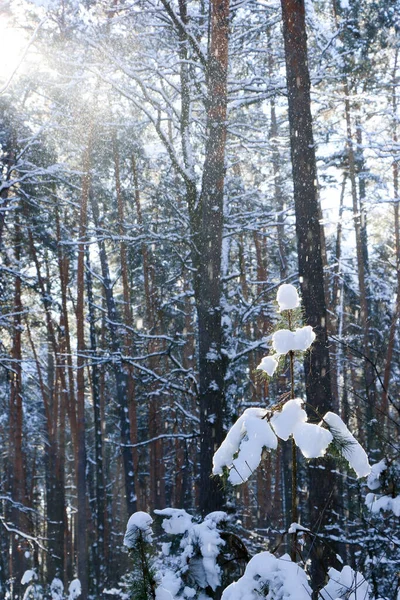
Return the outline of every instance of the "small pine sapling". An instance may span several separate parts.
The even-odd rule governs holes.
[[[271,408],[248,408],[230,430],[222,444],[214,455],[213,474],[223,476],[233,485],[238,485],[247,480],[260,463],[264,449],[273,450],[277,448],[278,439],[285,440],[291,439],[292,449],[292,499],[291,516],[292,524],[288,532],[292,536],[291,556],[280,557],[285,562],[290,561],[293,565],[297,554],[296,542],[299,529],[305,530],[298,523],[297,470],[297,447],[306,459],[323,457],[329,448],[344,458],[355,472],[358,478],[367,476],[371,470],[366,453],[347,428],[340,417],[331,411],[321,417],[313,407],[309,407],[313,412],[318,422],[309,422],[307,414],[303,407],[306,403],[300,398],[295,398],[295,358],[297,353],[303,353],[310,350],[316,336],[311,326],[302,326],[302,316],[299,297],[296,288],[288,283],[278,288],[277,299],[282,320],[272,336],[272,348],[274,353],[263,358],[257,368],[266,377],[272,377],[282,361],[289,357],[290,379],[290,390],[283,400]],[[255,576],[249,562],[250,575],[256,582],[264,581],[267,589],[271,584],[268,579],[281,576],[258,572]],[[229,585],[223,596],[224,600],[233,600],[240,597],[233,590]],[[268,562],[279,572],[280,566],[271,559],[268,555]],[[254,588],[254,599],[262,590],[257,582]]]
[[[153,520],[149,514],[139,511],[131,515],[128,521],[123,543],[127,547],[133,562],[134,570],[132,575],[131,596],[131,600],[155,600],[156,596],[156,587],[155,574],[152,563],[151,557],[153,553],[152,546],[153,533],[151,527]]]
[[[25,571],[21,580],[21,585],[28,585],[25,591],[23,596],[23,600],[43,600],[43,591],[41,586],[37,582],[38,577],[35,570],[30,569]]]

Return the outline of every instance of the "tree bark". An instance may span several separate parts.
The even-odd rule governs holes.
[[[99,230],[99,210],[95,196],[91,192],[91,204],[94,222],[98,235],[99,258],[100,260],[107,313],[107,324],[110,336],[111,348],[115,358],[112,365],[115,378],[119,416],[119,422],[121,434],[121,452],[123,460],[125,483],[125,490],[127,511],[130,516],[137,508],[137,500],[135,488],[135,473],[131,448],[131,431],[127,398],[128,382],[128,373],[121,359],[121,342],[119,337],[118,328],[119,317],[117,311],[111,283],[110,274],[106,249],[104,242],[101,238],[101,233]]]
[[[189,199],[190,221],[194,244],[193,263],[196,270],[194,284],[195,298],[198,317],[200,419],[201,438],[200,443],[200,509],[203,514],[222,508],[224,502],[224,496],[219,482],[210,478],[213,455],[223,439],[223,420],[225,405],[224,380],[226,369],[226,358],[222,352],[221,295],[221,258],[222,242],[227,104],[228,37],[229,33],[229,0],[211,0],[211,15],[210,48],[206,74],[207,84],[207,134],[201,192],[198,202]]]
[[[329,352],[327,342],[327,316],[325,300],[323,263],[321,253],[321,228],[319,219],[320,211],[316,185],[317,174],[312,124],[310,86],[310,79],[307,58],[307,42],[304,0],[281,0],[282,11],[287,83],[290,134],[299,270],[302,298],[306,323],[312,326],[316,334],[316,339],[312,352],[306,354],[304,362],[307,400],[310,405],[323,414],[332,408],[332,401]],[[332,503],[332,492],[335,486],[328,466],[322,478],[317,469],[309,469],[309,495],[310,513],[313,519],[317,510],[320,517],[319,528],[329,522],[327,509]],[[325,547],[322,547],[320,558],[312,560],[312,577],[315,590],[323,586],[326,564]]]
[[[84,292],[85,288],[85,257],[88,204],[91,181],[90,169],[91,165],[91,133],[83,157],[83,170],[79,226],[77,258],[77,289],[76,312],[77,344],[77,444],[78,457],[77,472],[77,527],[76,531],[77,541],[78,575],[82,588],[82,600],[86,600],[88,593],[88,557],[87,534],[87,524],[86,473],[85,413],[85,330]]]
[[[11,517],[14,527],[28,534],[28,520],[23,507],[27,505],[26,468],[26,461],[22,445],[23,435],[22,368],[22,286],[21,277],[18,272],[15,278],[13,312],[13,342],[11,354],[12,362],[10,393],[9,428],[9,456],[10,466],[9,473],[11,497],[13,502],[12,506]],[[12,580],[12,591],[17,599],[21,591],[21,578],[27,566],[25,555],[24,539],[12,532],[12,552],[10,564],[10,576]],[[22,236],[18,213],[15,218],[14,231],[14,250],[15,264],[20,268]]]
[[[382,399],[381,404],[383,415],[388,415],[388,394],[392,365],[392,361],[395,342],[397,325],[400,314],[400,244],[399,191],[399,169],[398,162],[395,157],[392,163],[394,201],[393,207],[394,213],[395,245],[395,250],[397,281],[395,308],[390,328],[386,359],[384,373]],[[399,48],[396,48],[395,61],[393,69],[392,82],[392,132],[393,150],[395,153],[398,143],[398,136],[397,125],[398,121],[397,110],[397,96],[396,91]]]

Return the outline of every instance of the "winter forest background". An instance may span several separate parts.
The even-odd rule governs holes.
[[[1,0],[0,11],[0,598],[22,598],[29,580],[23,573],[34,570],[38,584],[30,596],[62,599],[62,591],[48,588],[56,576],[66,586],[79,576],[83,599],[122,597],[130,593],[132,563],[122,543],[127,520],[136,510],[152,513],[156,540],[166,535],[152,510],[174,507],[202,517],[215,510],[226,511],[224,585],[241,576],[250,557],[266,548],[278,556],[290,550],[293,461],[298,463],[298,521],[317,535],[300,541],[296,559],[314,574],[313,589],[323,586],[326,569],[346,564],[363,573],[375,598],[396,599],[400,586],[400,409],[399,322],[400,314],[399,143],[400,3],[396,0],[306,0],[232,0]],[[276,296],[280,283],[293,283],[302,295],[302,323],[313,327],[317,337],[312,349],[294,363],[294,392],[320,413],[337,412],[367,452],[371,465],[380,462],[381,481],[358,479],[346,463],[330,455],[307,462],[285,441],[268,453],[248,481],[235,488],[211,476],[213,455],[231,426],[247,407],[269,408],[288,399],[291,380],[290,362],[284,360],[271,380],[255,369],[271,347],[271,334],[279,324]],[[200,580],[198,598],[220,598],[221,588]],[[385,501],[365,504],[367,492]]]

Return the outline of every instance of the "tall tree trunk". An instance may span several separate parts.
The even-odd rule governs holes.
[[[46,508],[48,551],[46,558],[46,573],[50,582],[56,577],[63,578],[64,546],[64,534],[66,526],[65,519],[64,468],[63,452],[58,442],[58,435],[62,427],[60,415],[60,425],[58,422],[62,407],[62,402],[58,402],[58,398],[63,393],[53,375],[52,380],[46,387],[41,366],[33,339],[28,321],[26,327],[30,344],[34,358],[44,407],[47,450],[45,454],[46,476]],[[49,373],[54,371],[54,357],[50,340],[49,341],[49,354],[48,379],[50,379]],[[54,375],[57,379],[57,370]]]
[[[388,394],[392,365],[392,360],[395,342],[397,325],[400,315],[400,230],[399,207],[400,198],[399,195],[399,168],[398,161],[395,157],[392,163],[394,202],[393,206],[394,214],[395,248],[397,283],[395,307],[390,329],[386,358],[384,373],[382,399],[381,403],[383,415],[388,415]],[[392,130],[393,152],[395,154],[398,144],[398,134],[397,125],[398,121],[397,108],[397,82],[398,78],[397,73],[398,64],[399,48],[396,48],[395,59],[392,78]]]
[[[370,331],[370,296],[368,287],[367,270],[368,264],[365,259],[365,248],[363,251],[363,236],[365,240],[365,232],[363,235],[362,213],[357,193],[356,168],[356,158],[354,149],[351,116],[351,112],[348,83],[346,81],[344,85],[345,101],[345,110],[347,133],[347,145],[349,168],[349,177],[351,185],[353,217],[356,241],[356,251],[360,306],[360,322],[363,333],[364,371],[366,397],[367,399],[367,438],[370,448],[373,444],[373,433],[371,429],[371,424],[375,409],[375,399],[376,394],[375,383],[375,377],[372,362]]]
[[[221,485],[211,477],[213,453],[223,440],[223,420],[225,405],[224,380],[226,371],[226,358],[222,353],[221,294],[221,259],[223,220],[223,202],[224,190],[227,101],[228,41],[229,31],[229,0],[211,0],[210,13],[210,48],[206,74],[207,84],[207,134],[201,193],[197,203],[189,198],[190,219],[194,245],[193,262],[196,271],[194,284],[195,298],[198,317],[200,419],[201,438],[200,443],[200,509],[203,514],[221,508],[224,502]]]
[[[83,158],[83,170],[79,226],[77,257],[77,289],[76,312],[77,344],[77,437],[78,453],[77,476],[77,527],[76,531],[77,541],[78,575],[82,588],[82,600],[86,600],[88,593],[88,577],[87,514],[86,481],[86,454],[85,431],[85,331],[85,308],[84,304],[85,288],[85,257],[88,204],[91,181],[90,169],[91,165],[91,132]]]
[[[26,469],[26,463],[22,445],[23,433],[22,373],[22,302],[21,297],[22,291],[21,276],[17,273],[15,279],[14,291],[13,320],[13,342],[11,354],[12,360],[10,395],[9,428],[9,454],[10,468],[9,472],[11,496],[13,502],[11,516],[14,528],[28,534],[28,522],[26,514],[22,507],[27,506]],[[12,550],[10,576],[13,582],[13,591],[17,599],[21,591],[21,578],[27,566],[25,555],[24,539],[12,532]],[[14,228],[14,249],[15,263],[20,269],[21,249],[22,238],[19,216],[16,213]]]
[[[121,343],[118,331],[118,323],[120,322],[112,289],[107,255],[104,241],[99,230],[99,211],[95,195],[91,193],[91,204],[93,217],[98,236],[99,256],[100,260],[107,313],[107,324],[110,336],[111,348],[116,360],[112,362],[115,379],[119,417],[119,421],[121,437],[121,452],[123,460],[125,483],[125,490],[127,511],[129,515],[136,511],[137,505],[137,499],[135,489],[135,473],[132,452],[130,447],[131,443],[131,431],[127,398],[128,382],[128,375],[126,365],[116,359],[121,356]]]
[[[113,152],[115,180],[118,212],[118,224],[120,239],[120,260],[123,294],[123,313],[125,326],[124,345],[124,354],[131,357],[133,350],[133,322],[129,280],[128,255],[126,243],[124,239],[125,231],[125,214],[120,177],[120,164],[117,140],[115,133],[113,136]],[[132,364],[127,364],[127,394],[128,412],[130,424],[130,438],[132,446],[132,457],[134,468],[134,472],[138,473],[138,454],[135,445],[137,441],[137,410],[135,394],[135,389],[134,370]],[[140,499],[139,480],[139,476],[136,479],[136,494]]]
[[[90,345],[91,367],[92,391],[93,415],[95,447],[95,462],[96,484],[95,492],[96,496],[96,524],[97,532],[95,565],[97,594],[99,594],[104,587],[106,570],[105,563],[105,552],[106,540],[105,536],[106,500],[103,461],[103,446],[102,423],[100,404],[100,379],[95,327],[95,315],[92,277],[89,252],[86,248],[86,279],[87,289]]]
[[[156,384],[152,383],[149,390],[148,428],[149,437],[154,440],[149,447],[149,463],[150,483],[149,488],[150,504],[151,508],[163,508],[165,504],[165,478],[164,445],[163,439],[156,439],[165,431],[162,416],[160,397],[156,392]],[[159,303],[154,282],[154,269],[151,258],[151,254],[148,250],[146,242],[144,240],[141,246],[145,300],[145,324],[146,330],[150,335],[148,344],[149,362],[149,367],[152,372],[156,372],[159,368],[159,361],[156,355],[160,343],[156,338],[158,326],[157,311]],[[132,155],[132,170],[134,182],[135,200],[138,224],[140,232],[144,237],[144,224],[141,203],[138,173],[135,158]]]
[[[319,219],[320,211],[316,185],[317,176],[311,112],[310,81],[307,58],[307,42],[304,0],[281,0],[282,11],[288,97],[289,119],[291,149],[300,283],[306,322],[315,329],[316,339],[312,352],[305,354],[305,374],[307,398],[309,404],[323,414],[332,408],[332,401],[329,352],[327,344],[327,318],[324,287],[324,275],[321,251],[321,229]],[[320,477],[318,469],[309,469],[309,493],[310,513],[314,518],[316,509],[320,517],[319,526],[323,527],[328,521],[328,508],[332,503],[332,495],[334,484],[330,469],[326,468],[324,478]],[[312,577],[315,588],[320,588],[324,582],[326,565],[326,555],[312,561]],[[322,547],[320,551],[323,556],[326,552],[326,548]]]

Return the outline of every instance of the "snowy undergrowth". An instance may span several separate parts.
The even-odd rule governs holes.
[[[154,599],[159,600],[181,600],[193,598],[200,600],[205,600],[209,598],[208,591],[215,591],[221,584],[222,571],[217,561],[226,542],[220,537],[223,526],[228,520],[227,514],[221,511],[210,513],[201,522],[182,509],[167,508],[162,510],[154,510],[155,515],[163,518],[161,525],[169,541],[163,542],[159,551],[155,553],[148,566],[154,574]],[[137,549],[142,540],[153,541],[151,526],[153,519],[146,513],[134,513],[129,519],[124,539],[124,544],[131,552]]]
[[[228,475],[228,481],[235,486],[247,480],[259,465],[264,449],[275,450],[279,441],[291,440],[293,447],[297,446],[306,459],[323,457],[331,446],[345,458],[358,477],[366,477],[371,471],[367,455],[340,417],[329,411],[316,422],[310,422],[303,399],[294,397],[294,387],[292,383],[290,399],[268,408],[248,407],[228,432],[224,441],[214,455],[213,475]],[[209,600],[222,582],[221,555],[226,549],[222,530],[228,519],[225,512],[213,512],[201,521],[181,509],[168,508],[154,511],[162,520],[161,526],[168,538],[145,568],[154,575],[147,590],[148,596],[132,595],[131,600],[151,599],[156,600]],[[242,576],[223,591],[221,600],[309,600],[313,595],[304,562],[297,563],[296,541],[298,533],[313,535],[311,531],[298,523],[296,515],[287,533],[292,536],[291,557],[287,553],[280,557],[265,551],[254,556],[248,563]],[[274,374],[283,356],[289,353],[292,376],[295,353],[308,351],[316,337],[310,326],[298,326],[293,311],[300,307],[300,299],[294,286],[286,284],[279,288],[277,298],[280,313],[290,313],[287,317],[288,329],[281,329],[272,334],[272,348],[275,354],[263,358],[258,368],[269,376]],[[361,574],[346,566],[340,571],[329,569],[328,582],[319,592],[321,600],[372,600],[370,587]],[[152,519],[147,513],[135,513],[129,520],[124,541],[130,552],[134,553],[142,543],[153,544]],[[292,479],[292,496],[298,492],[295,475]],[[385,469],[382,465],[373,470],[374,479]]]
[[[269,600],[309,600],[311,596],[311,590],[304,570],[291,560],[288,554],[278,558],[268,552],[260,552],[249,561],[244,574],[238,581],[231,584],[223,591],[222,600],[258,600],[263,597]]]

